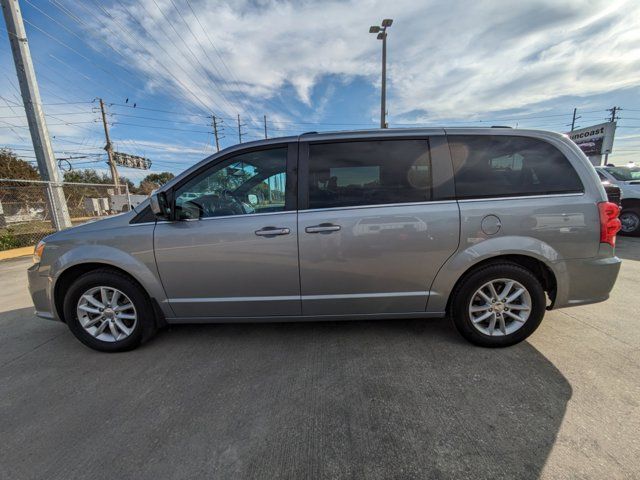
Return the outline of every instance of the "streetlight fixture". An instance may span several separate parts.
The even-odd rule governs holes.
[[[386,29],[392,25],[393,21],[392,19],[383,19],[381,26],[371,26],[369,32],[377,34],[377,39],[382,41],[382,75],[381,98],[381,115],[380,128],[387,128],[386,119],[386,44],[387,36]]]

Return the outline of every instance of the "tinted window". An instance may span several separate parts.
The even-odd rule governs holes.
[[[626,167],[606,167],[607,172],[608,172],[617,180],[621,181],[625,181],[640,180],[640,170]]]
[[[175,192],[175,206],[177,218],[200,218],[280,211],[285,210],[286,165],[287,148],[272,149],[245,153],[231,158],[208,169],[192,178]]]
[[[577,174],[569,162],[560,151],[548,143],[532,138],[509,136],[449,136],[449,143],[454,163],[456,193],[458,198],[532,195],[581,192],[583,187]]]
[[[384,141],[350,142],[310,145],[309,158],[309,208],[323,208],[427,201],[431,199],[431,163],[428,142],[424,140],[386,140]]]

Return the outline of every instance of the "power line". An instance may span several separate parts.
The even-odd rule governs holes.
[[[156,1],[157,0],[152,0],[157,9],[159,10],[165,20],[169,25],[173,31],[183,43],[191,55],[201,68],[201,70],[204,74],[211,82],[214,87],[219,91],[221,99],[229,106],[232,112],[233,106],[228,102],[222,93],[222,90],[217,86],[218,81],[214,78],[211,75],[193,52],[189,45],[187,43],[161,8]],[[190,63],[194,68],[195,71],[197,71],[196,65],[190,62]],[[182,18],[181,14],[178,10],[178,12],[181,18]],[[145,8],[143,4],[141,4],[144,9]]]
[[[59,25],[65,30],[88,46],[99,54],[100,52],[96,49],[89,43],[83,38],[74,32],[62,23],[52,17],[35,5],[29,0],[25,0],[28,4],[52,21]],[[134,75],[132,72],[125,67],[121,65],[118,66],[129,73],[129,74]],[[111,45],[106,42],[104,42],[106,45],[117,53],[120,53]],[[57,5],[57,2],[53,1],[51,3],[62,11],[65,12],[61,7]]]
[[[76,16],[64,6],[59,4],[58,0],[50,0],[52,4],[56,7],[74,22],[84,28],[87,29],[96,31],[100,33],[98,29],[94,28]],[[98,16],[81,2],[78,4],[83,7],[92,17],[96,19],[101,29],[109,33],[112,38],[119,38],[119,36]],[[130,62],[130,56],[122,53],[121,51],[110,43],[105,41],[99,34],[96,38],[101,42],[114,51],[126,62]],[[162,75],[162,73],[153,63],[148,63],[148,66],[152,68],[158,75]],[[122,28],[120,24],[112,17],[113,22],[123,33],[128,34],[128,32]],[[177,100],[183,101],[170,91],[165,92]],[[143,70],[139,70],[147,75],[149,79],[153,80],[151,76]],[[130,71],[121,65],[120,68]]]
[[[124,79],[115,75],[110,71],[104,68],[100,65],[93,61],[89,58],[68,45],[57,38],[31,22],[25,19],[24,21],[31,26],[39,31],[43,34],[76,54],[120,82],[125,83],[133,88],[137,88],[137,87]]]
[[[166,70],[169,75],[173,78],[203,107],[203,111],[207,112],[210,111],[210,107],[205,104],[199,96],[198,96],[187,86],[179,79],[165,66],[154,57],[149,50],[141,44],[139,44],[150,56],[155,61]],[[117,0],[120,5],[140,28],[146,33],[147,37],[154,41],[177,66],[179,63],[169,53],[160,42],[158,42],[152,34],[145,28],[122,2],[121,0]],[[93,0],[95,4],[110,18],[117,23],[113,16],[111,15]],[[148,15],[149,13],[141,2],[142,9],[143,7]]]
[[[196,42],[200,49],[205,55],[209,63],[215,70],[219,78],[225,84],[224,76],[217,67],[217,63],[210,58],[207,50],[202,45],[190,25],[186,20],[176,5],[174,0],[170,0],[171,3],[176,11]],[[243,102],[240,98],[235,90],[231,89],[229,90],[234,97],[239,106],[243,106]],[[241,90],[238,91],[244,96],[247,108],[251,103]],[[217,54],[217,52],[206,31],[205,34]],[[224,65],[222,58],[219,54],[218,57]],[[252,115],[257,115],[253,110]],[[190,4],[189,8],[193,11]],[[198,21],[197,17],[194,12],[194,15]]]
[[[141,127],[146,128],[166,130],[175,131],[179,131],[195,133],[200,133],[209,134],[209,131],[204,131],[188,129],[180,129],[168,127],[156,126],[143,125],[139,124],[128,123],[116,121],[109,124],[113,126],[118,125],[123,125]]]
[[[131,115],[119,113],[111,113],[108,115],[113,116],[133,118],[144,119],[161,122],[167,122],[179,124],[197,125],[201,126],[205,126],[207,123],[181,121],[168,119],[163,119],[152,117],[141,116],[135,115]],[[221,118],[220,116],[216,118]],[[108,104],[111,105],[113,104]]]

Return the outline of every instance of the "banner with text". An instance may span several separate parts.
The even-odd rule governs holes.
[[[616,126],[616,122],[609,122],[574,130],[566,133],[572,141],[576,143],[587,156],[596,156],[611,153],[612,149]]]

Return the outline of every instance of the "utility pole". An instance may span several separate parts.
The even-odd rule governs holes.
[[[61,230],[72,226],[61,182],[61,178],[56,163],[43,110],[32,60],[20,9],[17,0],[0,0],[8,33],[17,75],[34,150],[40,175],[43,180],[54,183],[48,183],[47,196],[48,206],[52,217],[53,225],[56,230]]]
[[[619,110],[622,108],[615,106],[608,110],[612,113],[611,114],[610,121],[613,122],[617,120],[618,118],[616,115]]]
[[[217,152],[221,151],[220,150],[219,144],[218,127],[217,120],[215,115],[212,115],[212,125],[214,133],[215,143]]]
[[[386,62],[387,36],[386,29],[392,25],[393,21],[392,19],[383,19],[381,26],[371,26],[369,32],[370,33],[377,33],[377,39],[382,41],[382,73],[381,96],[381,112],[380,129],[388,128],[386,120]]]
[[[609,120],[611,122],[615,122],[619,117],[616,116],[617,112],[622,108],[615,106],[608,110],[611,112],[611,116]],[[604,164],[607,165],[608,163],[608,152],[605,156]]]
[[[571,126],[571,130],[572,132],[575,128],[575,123],[577,119],[581,118],[581,116],[577,116],[577,108],[574,108],[573,112],[573,116]]]
[[[107,153],[108,157],[108,163],[110,168],[112,180],[117,189],[119,189],[119,177],[114,159],[113,150],[112,145],[110,139],[104,104],[103,100],[100,98],[99,100],[106,141],[106,144],[104,148]]]
[[[268,138],[267,133],[267,119],[266,115],[263,116],[264,122],[264,138],[266,139]]]
[[[245,124],[241,124],[240,117],[239,113],[237,116],[238,134],[239,143],[242,143],[242,127],[247,125]]]

